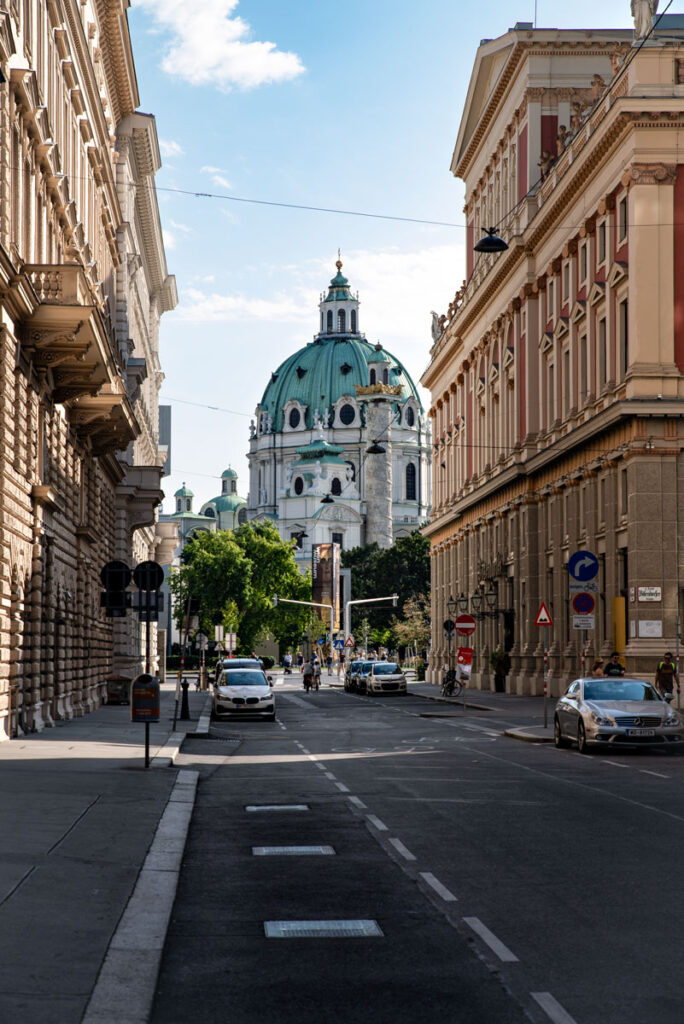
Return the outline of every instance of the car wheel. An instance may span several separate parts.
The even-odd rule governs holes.
[[[588,754],[589,751],[585,727],[581,720],[578,724],[578,732],[577,734],[578,750],[580,754]]]
[[[566,737],[564,737],[562,733],[559,719],[555,716],[554,721],[554,743],[557,748],[564,748],[568,746],[569,742]]]

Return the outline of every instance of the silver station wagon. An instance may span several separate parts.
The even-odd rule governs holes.
[[[684,727],[680,717],[652,684],[635,678],[576,679],[557,703],[554,714],[554,739],[556,747],[564,747],[575,741],[581,753],[588,753],[589,746],[606,747],[617,745],[641,745],[678,746],[684,739]]]

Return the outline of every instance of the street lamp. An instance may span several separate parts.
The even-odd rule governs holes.
[[[366,449],[366,454],[386,454],[386,449],[376,442],[378,441],[373,441],[371,445]]]
[[[481,613],[482,603],[483,599],[481,593],[476,592],[471,595],[470,600],[471,611],[473,612],[476,617],[481,618]]]
[[[323,499],[322,498],[320,504],[329,504],[334,503],[334,499],[331,496],[329,492]]]
[[[475,251],[487,254],[499,253],[505,251],[509,248],[508,244],[500,237],[496,233],[496,229],[492,227],[488,229],[483,229],[485,233],[478,243],[473,246]]]
[[[453,618],[456,612],[457,608],[457,602],[451,595],[446,603],[447,610],[448,616],[451,620]]]
[[[495,618],[498,614],[498,594],[493,584],[490,584],[490,589],[484,594],[487,610],[487,614],[493,618]]]
[[[468,610],[468,598],[463,591],[461,594],[458,600],[458,608],[461,613],[466,613]]]

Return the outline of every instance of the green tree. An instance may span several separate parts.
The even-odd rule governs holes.
[[[236,531],[202,532],[187,544],[183,552],[181,568],[171,574],[170,585],[174,598],[175,618],[178,625],[183,624],[189,595],[199,601],[199,626],[211,636],[215,622],[238,634],[238,653],[250,654],[262,636],[270,632],[281,645],[292,646],[298,642],[310,616],[310,610],[296,605],[273,605],[273,595],[307,601],[311,599],[311,578],[300,574],[294,558],[293,541],[282,541],[274,524],[265,521],[245,524]]]
[[[342,552],[342,565],[352,570],[352,597],[356,599],[398,594],[398,607],[403,609],[408,601],[430,592],[430,563],[429,558],[430,542],[418,531],[400,539],[389,549],[380,549],[376,543]],[[394,628],[397,621],[395,609],[388,603],[388,607],[360,606],[356,612],[356,623],[362,618],[367,616],[372,630],[391,630],[390,645],[400,642]]]
[[[429,644],[431,633],[431,620],[429,598],[424,594],[420,594],[414,597],[409,598],[403,606],[401,619],[394,619],[393,630],[398,644],[409,647],[414,645],[419,650],[426,648]]]

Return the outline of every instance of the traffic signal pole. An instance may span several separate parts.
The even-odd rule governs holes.
[[[274,594],[273,601],[274,607],[281,603],[287,603],[328,609],[330,616],[330,644],[332,650],[334,627],[334,606],[330,604],[326,604],[314,602],[301,601],[292,599],[286,599]]]
[[[345,607],[344,624],[345,640],[348,640],[351,634],[351,606],[354,605],[374,603],[391,600],[395,607],[398,600],[398,594],[394,594],[372,599],[357,599],[346,602]]]

